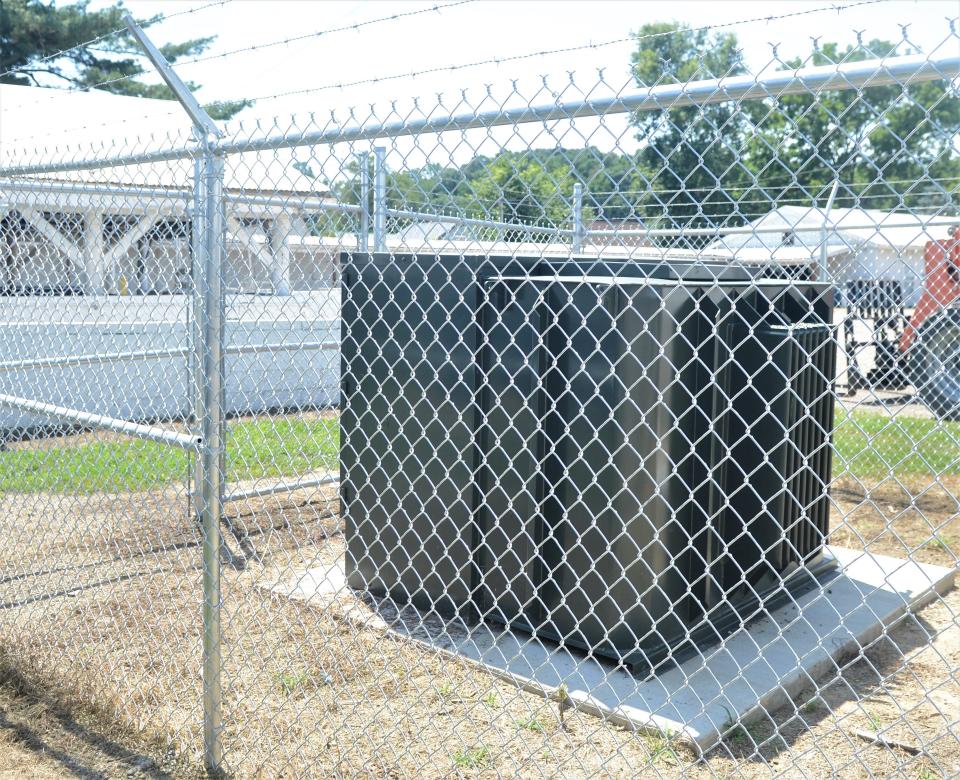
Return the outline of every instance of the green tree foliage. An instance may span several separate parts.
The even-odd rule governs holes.
[[[634,120],[641,147],[638,162],[648,193],[641,200],[647,223],[676,222],[686,225],[715,222],[736,211],[736,192],[749,177],[741,160],[743,132],[743,113],[736,103],[721,103],[715,105],[684,107],[660,111],[639,113]],[[638,47],[632,56],[632,71],[638,86],[642,88],[743,74],[746,69],[736,37],[733,33],[713,33],[702,29],[694,30],[672,23],[655,23],[642,26],[637,34]]]
[[[139,54],[136,43],[128,33],[108,34],[125,28],[121,17],[126,9],[120,4],[96,11],[90,10],[88,0],[58,6],[51,0],[0,0],[0,83],[40,86],[59,86],[82,89],[96,88],[118,94],[173,100],[174,95],[165,84],[146,84],[138,80],[149,66]],[[184,57],[194,57],[206,50],[216,38],[204,37],[159,47],[171,64]],[[214,118],[225,119],[251,104],[249,100],[213,104],[207,109]],[[92,45],[80,45],[107,35]],[[188,81],[188,86],[195,90],[199,86]]]
[[[866,88],[857,96],[849,91],[826,91],[817,96],[802,94],[767,100],[752,107],[747,130],[746,160],[759,179],[776,181],[784,198],[802,199],[828,187],[836,179],[840,181],[836,205],[882,209],[937,207],[951,204],[950,194],[960,183],[960,166],[954,145],[956,130],[960,125],[960,102],[941,81],[928,81],[903,88],[897,85]],[[914,53],[887,41],[873,40],[861,46],[841,47],[829,42],[804,61],[798,59],[786,62],[784,69],[849,62]]]
[[[569,227],[572,220],[572,199],[575,182],[584,183],[587,193],[591,187],[599,194],[585,198],[584,219],[602,218],[612,220],[633,218],[639,205],[630,194],[638,188],[636,159],[614,152],[603,153],[592,147],[569,149],[559,147],[554,149],[535,149],[519,152],[503,151],[492,157],[478,155],[461,166],[442,166],[430,164],[418,169],[387,172],[387,208],[454,214],[509,223],[548,227]],[[334,186],[334,190],[343,203],[360,203],[359,165],[354,161],[346,166],[347,178]],[[520,236],[508,233],[499,237],[515,238]]]
[[[836,205],[891,210],[899,208],[955,208],[960,172],[955,136],[960,125],[960,101],[942,79],[903,87],[898,85],[834,91],[641,112],[632,118],[640,148],[634,153],[591,147],[502,151],[493,156],[478,155],[458,167],[433,165],[387,174],[389,207],[451,213],[532,225],[570,226],[572,189],[579,181],[585,188],[586,219],[618,220],[641,219],[650,227],[707,226],[744,223],[784,204],[822,205],[833,180],[839,179],[840,187]],[[633,77],[640,88],[741,75],[748,71],[735,34],[694,30],[672,22],[642,26],[636,33],[637,47],[631,61]],[[780,63],[780,69],[833,64],[912,53],[889,42],[877,40],[851,47],[824,44],[805,58]],[[356,165],[335,191],[348,203],[360,202]]]

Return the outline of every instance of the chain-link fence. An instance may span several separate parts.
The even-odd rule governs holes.
[[[817,49],[807,61],[774,60],[751,72],[719,34],[671,28],[641,34],[630,78],[572,74],[532,89],[471,87],[449,98],[247,127],[212,123],[142,34],[140,40],[183,102],[194,128],[92,147],[2,152],[1,304],[2,663],[72,706],[112,718],[172,773],[206,766],[238,777],[758,775],[948,777],[960,773],[960,604],[951,583],[960,552],[960,256],[957,220],[960,39],[946,24],[941,45],[922,54],[910,39]],[[682,35],[701,53],[684,59]]]

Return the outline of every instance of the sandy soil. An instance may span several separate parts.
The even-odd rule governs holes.
[[[0,682],[0,780],[59,780],[65,777],[98,779],[105,778],[168,778],[173,775],[158,766],[149,755],[126,747],[130,736],[115,726],[109,726],[88,709],[70,711],[52,704],[44,694],[22,678],[7,673]]]
[[[571,710],[560,721],[558,705],[517,689],[466,664],[264,590],[260,583],[342,555],[338,504],[328,488],[231,505],[230,564],[223,569],[225,745],[228,770],[236,777],[356,776],[361,777],[508,776],[512,777],[665,776],[822,777],[902,776],[924,778],[960,774],[960,597],[956,591],[900,624],[766,722],[748,730],[732,725],[726,740],[702,763],[668,736],[636,735]],[[0,496],[0,665],[8,679],[0,689],[0,735],[8,747],[0,758],[0,776],[55,777],[198,776],[200,763],[200,541],[181,488],[150,493],[72,497],[50,495]],[[954,566],[960,553],[960,477],[928,484],[844,483],[836,485],[833,543]],[[878,730],[910,749],[869,744],[853,732]]]

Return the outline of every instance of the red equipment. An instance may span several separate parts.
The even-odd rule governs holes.
[[[912,316],[900,339],[900,351],[906,354],[913,343],[920,328],[929,317],[960,298],[960,240],[957,236],[957,230],[953,227],[950,232],[951,237],[944,241],[928,241],[925,247],[925,277],[924,290]]]
[[[925,249],[925,275],[924,290],[916,308],[900,339],[899,348],[913,385],[921,401],[940,417],[948,419],[960,419],[960,230],[952,228],[948,240],[927,242]]]

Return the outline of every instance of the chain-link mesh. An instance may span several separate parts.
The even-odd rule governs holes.
[[[2,662],[70,704],[113,718],[174,773],[211,765],[237,777],[758,775],[948,777],[960,773],[960,605],[951,584],[960,545],[960,302],[958,40],[951,26],[936,50],[872,41],[750,70],[721,37],[664,29],[639,38],[630,78],[574,74],[532,87],[466,88],[461,95],[195,135],[145,131],[134,141],[2,153],[2,332]],[[711,55],[690,59],[676,40],[683,34]]]

